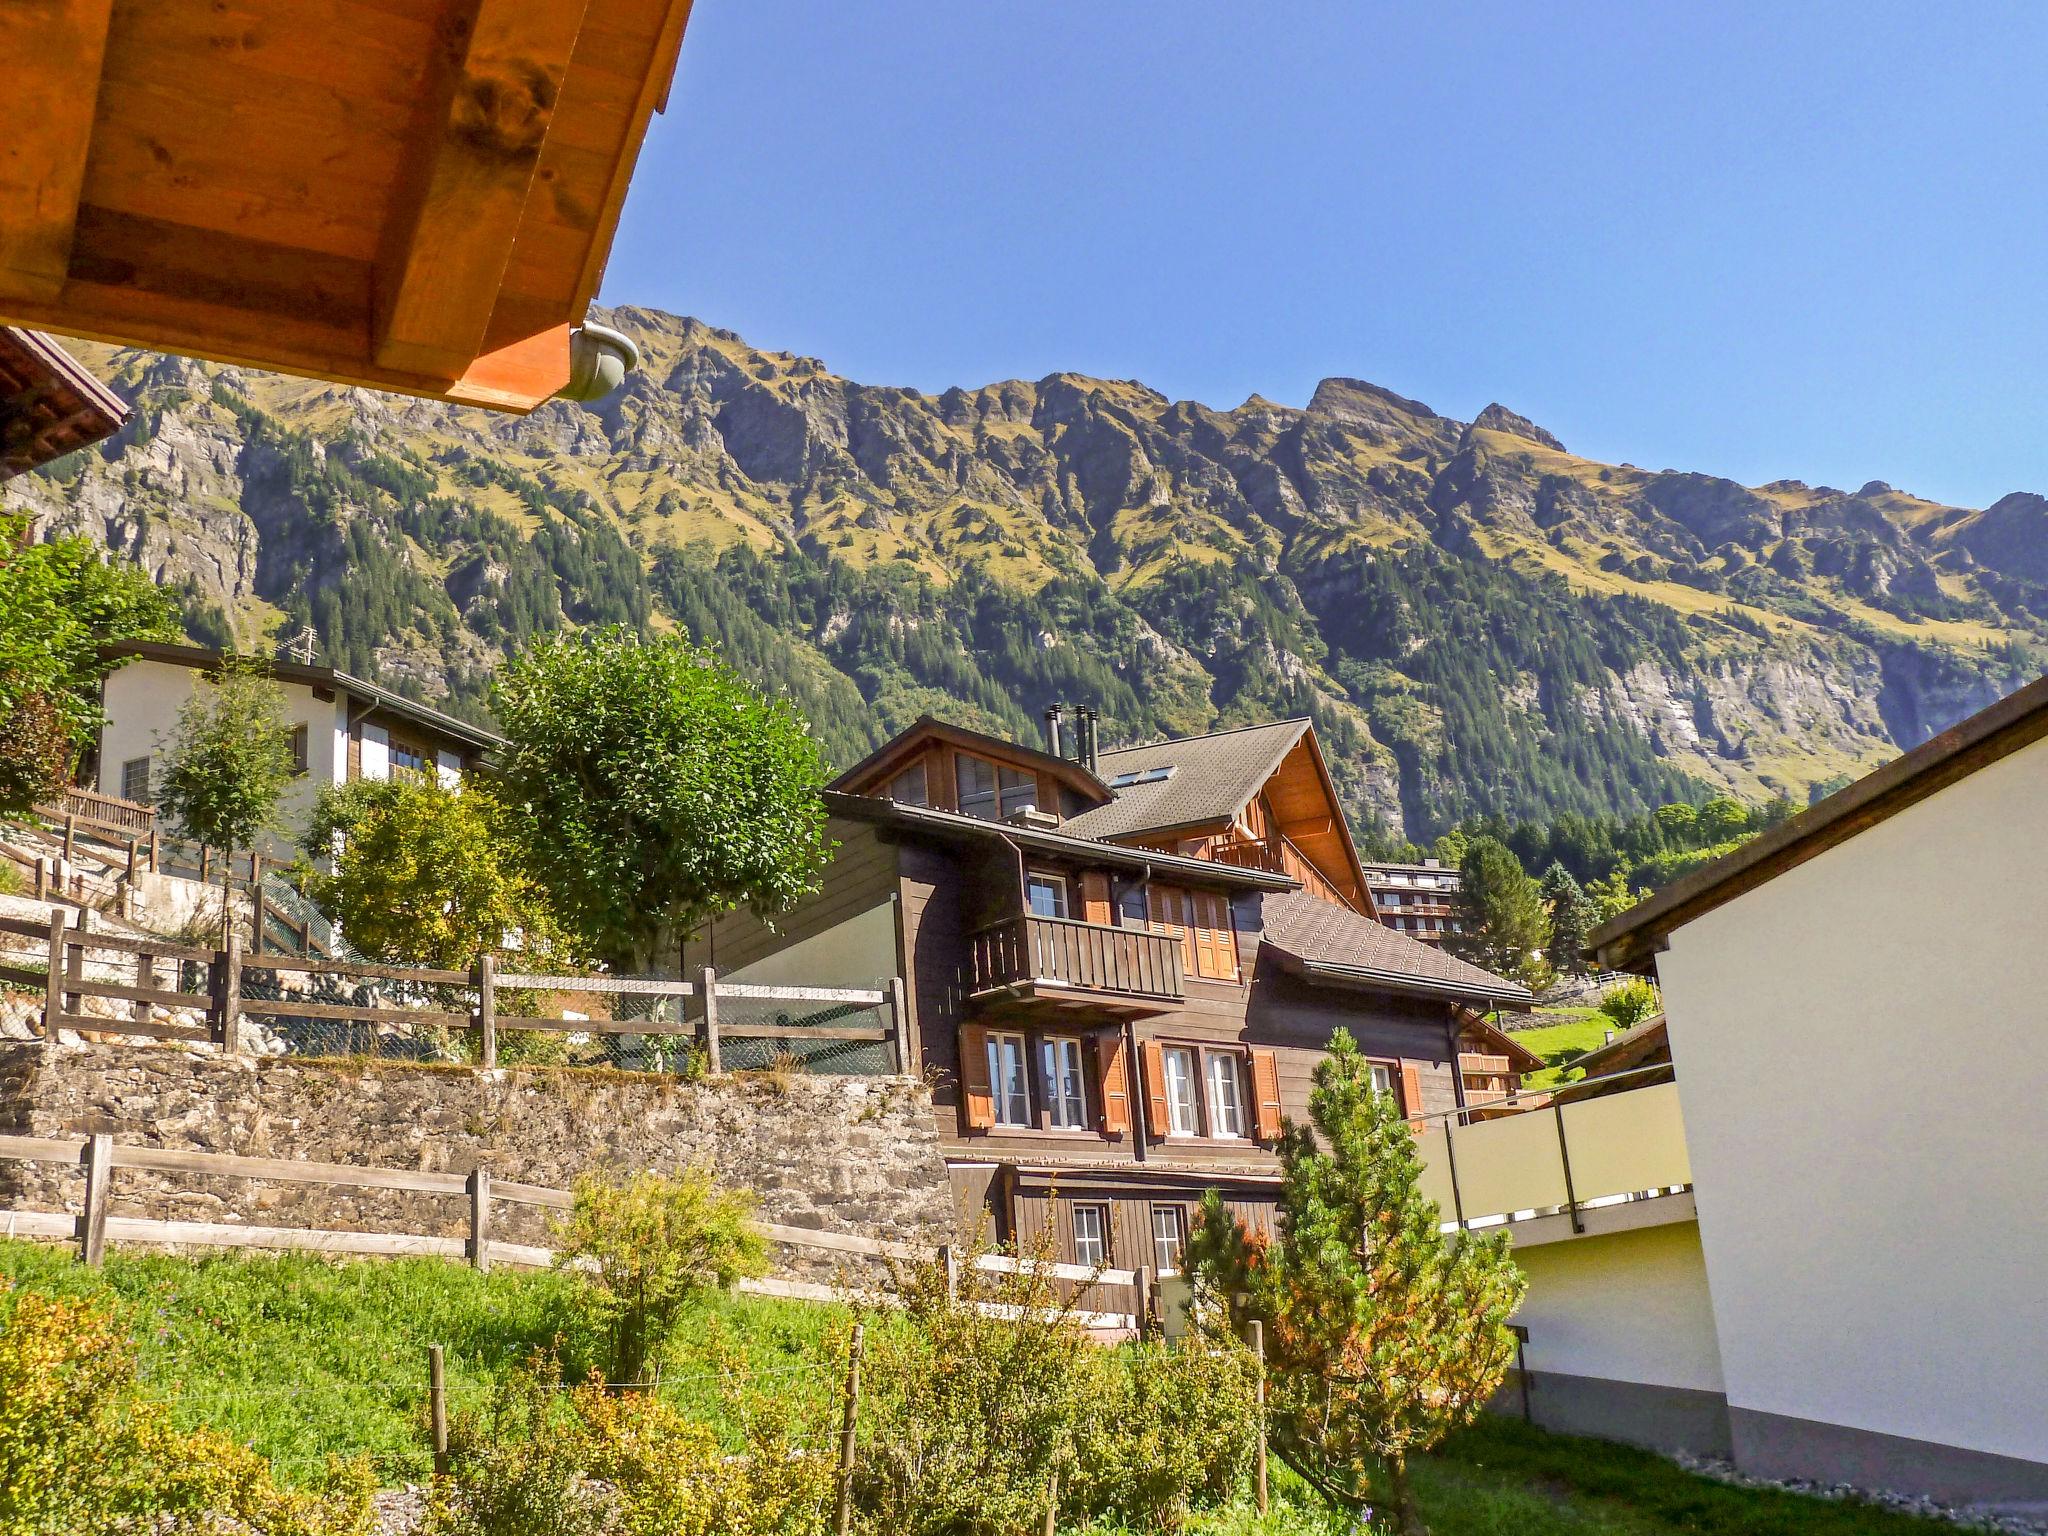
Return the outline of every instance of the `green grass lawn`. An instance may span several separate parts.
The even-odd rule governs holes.
[[[216,1427],[272,1459],[281,1478],[295,1482],[314,1475],[329,1453],[370,1455],[386,1485],[423,1476],[428,1344],[443,1344],[451,1392],[459,1407],[519,1360],[559,1340],[572,1361],[581,1348],[566,1308],[566,1281],[549,1273],[477,1274],[466,1267],[431,1259],[335,1264],[309,1255],[187,1258],[114,1253],[99,1272],[75,1264],[69,1248],[0,1239],[0,1277],[22,1290],[107,1297],[130,1322],[149,1389],[174,1403],[181,1423]],[[1435,1536],[1939,1536],[1944,1527],[1875,1508],[1723,1486],[1649,1453],[1546,1433],[1490,1417],[1415,1465],[1415,1479]],[[719,1296],[688,1314],[664,1376],[664,1391],[730,1429],[721,1387],[735,1375],[822,1404],[838,1389],[840,1309],[817,1304]],[[1191,1536],[1349,1536],[1354,1522],[1326,1505],[1275,1461],[1273,1511],[1262,1521],[1246,1501],[1193,1521]],[[0,1287],[0,1322],[12,1306]]]
[[[1532,1089],[1550,1088],[1566,1080],[1577,1057],[1601,1045],[1607,1031],[1616,1028],[1610,1018],[1594,1009],[1561,1008],[1536,1010],[1530,1016],[1539,1022],[1534,1027],[1514,1031],[1514,1039],[1544,1059],[1546,1068],[1525,1078],[1525,1087]]]

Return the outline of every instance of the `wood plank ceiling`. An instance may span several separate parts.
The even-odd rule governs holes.
[[[532,410],[569,380],[569,333],[594,297],[647,122],[666,102],[690,0],[24,0],[0,6],[0,76],[9,82],[0,152],[0,322],[513,411]]]

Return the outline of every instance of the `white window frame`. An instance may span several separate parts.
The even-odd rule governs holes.
[[[1245,1115],[1243,1076],[1240,1058],[1234,1053],[1226,1051],[1204,1051],[1203,1056],[1203,1089],[1208,1110],[1209,1132],[1213,1138],[1243,1140],[1247,1133]],[[1227,1096],[1217,1090],[1227,1084]]]
[[[1048,1121],[1052,1128],[1063,1130],[1087,1130],[1089,1126],[1085,1061],[1081,1039],[1070,1036],[1047,1036],[1041,1042],[1041,1078]]]
[[[120,791],[121,797],[139,803],[150,803],[150,786],[152,759],[149,753],[124,761],[121,768]],[[139,769],[140,793],[131,793],[131,778]]]
[[[1387,1063],[1379,1062],[1368,1062],[1368,1068],[1372,1091],[1377,1095],[1393,1096],[1395,1092],[1394,1081],[1395,1067]]]
[[[1161,1054],[1162,1085],[1167,1104],[1169,1137],[1199,1137],[1203,1135],[1199,1053],[1193,1046],[1165,1046]],[[1184,1068],[1177,1082],[1175,1068],[1177,1062]],[[1176,1086],[1185,1088],[1185,1095],[1177,1095]]]
[[[1026,877],[1027,910],[1034,916],[1068,919],[1072,914],[1071,889],[1066,876],[1042,871],[1029,871]],[[1057,892],[1056,910],[1051,912],[1039,912],[1032,900],[1034,886]]]
[[[1109,1211],[1107,1204],[1099,1202],[1074,1203],[1071,1208],[1075,1262],[1086,1267],[1106,1267],[1110,1262]],[[1083,1214],[1089,1218],[1094,1230],[1088,1244],[1094,1251],[1091,1255],[1084,1246],[1083,1229]]]
[[[1002,1128],[1027,1129],[1033,1126],[1029,1085],[1029,1059],[1025,1037],[1015,1033],[990,1033],[986,1040],[989,1082],[995,1125]]]
[[[1178,1273],[1187,1238],[1187,1225],[1185,1212],[1180,1206],[1155,1204],[1150,1207],[1150,1223],[1156,1270],[1161,1276]],[[1161,1217],[1170,1218],[1172,1228],[1170,1253],[1167,1246],[1169,1239],[1161,1230]]]

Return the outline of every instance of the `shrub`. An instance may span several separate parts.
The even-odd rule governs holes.
[[[701,1166],[674,1177],[642,1172],[617,1185],[591,1175],[577,1181],[572,1212],[557,1228],[558,1264],[579,1273],[583,1314],[605,1342],[605,1375],[614,1382],[640,1383],[685,1305],[708,1288],[728,1289],[741,1278],[766,1271],[766,1245],[750,1224],[755,1202],[748,1192],[721,1188]]]
[[[323,1489],[308,1493],[277,1488],[261,1458],[221,1434],[174,1430],[167,1405],[143,1398],[138,1390],[133,1342],[105,1307],[89,1300],[21,1295],[0,1334],[0,1530],[11,1536],[94,1536],[145,1527],[166,1533],[204,1530],[229,1516],[254,1536],[367,1536],[371,1526],[369,1469],[361,1462],[332,1465]]]
[[[1241,1352],[1145,1345],[1110,1351],[1093,1345],[1053,1280],[1033,1274],[988,1274],[967,1263],[960,1270],[957,1296],[949,1296],[943,1265],[928,1261],[907,1267],[897,1278],[906,1314],[878,1320],[870,1331],[869,1391],[862,1412],[865,1442],[855,1469],[855,1495],[874,1530],[909,1536],[995,1536],[1040,1528],[1055,1499],[1062,1524],[1102,1518],[1132,1529],[1178,1529],[1192,1505],[1224,1501],[1239,1480],[1254,1443],[1253,1377]]]
[[[1599,1011],[1610,1019],[1619,1030],[1631,1029],[1657,1014],[1661,1006],[1656,988],[1647,980],[1636,978],[1616,986],[1608,991],[1599,1004]]]
[[[789,1413],[772,1405],[746,1410],[742,1454],[731,1455],[713,1431],[652,1394],[610,1394],[598,1382],[561,1392],[554,1361],[542,1357],[502,1380],[484,1406],[450,1420],[450,1474],[432,1489],[425,1536],[729,1536],[808,1536],[822,1531],[833,1488],[833,1460],[805,1446],[822,1438],[822,1424],[804,1434]]]

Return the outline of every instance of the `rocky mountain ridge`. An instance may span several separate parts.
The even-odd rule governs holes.
[[[83,531],[185,592],[195,635],[250,644],[305,623],[333,662],[468,712],[483,708],[488,671],[509,646],[560,623],[686,626],[798,699],[842,762],[924,709],[1016,732],[1053,696],[1096,703],[1110,741],[1193,731],[1289,712],[1315,715],[1360,828],[1422,837],[1473,813],[1542,817],[1624,810],[1714,788],[1796,796],[1893,755],[2032,676],[2048,615],[2048,501],[2020,492],[1980,511],[1935,504],[1873,481],[1850,493],[1788,480],[1751,488],[1711,475],[1598,464],[1501,404],[1464,423],[1371,382],[1326,379],[1305,408],[1252,398],[1230,411],[1167,398],[1139,383],[1062,374],[939,393],[864,385],[696,321],[629,307],[607,317],[641,340],[647,361],[620,392],[590,408],[556,403],[523,420],[131,351],[79,348],[137,409],[118,442],[9,485],[42,535]]]

